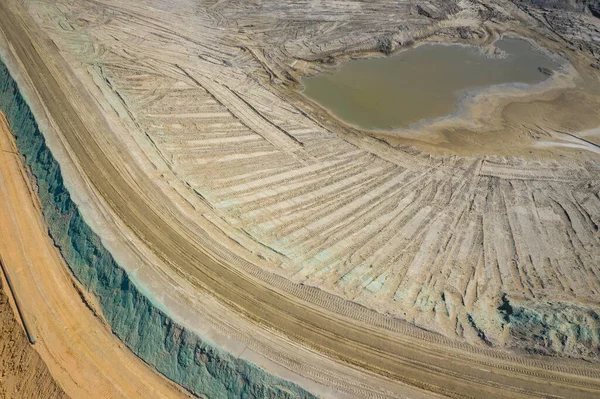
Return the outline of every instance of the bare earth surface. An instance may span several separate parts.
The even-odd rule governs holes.
[[[566,38],[565,27],[506,1],[414,2],[270,2],[114,1],[58,0],[54,2],[6,0],[0,4],[0,26],[9,44],[4,50],[30,87],[29,96],[39,103],[36,113],[49,119],[46,138],[62,149],[57,157],[86,217],[122,264],[173,317],[231,351],[324,396],[417,397],[425,391],[456,397],[598,397],[600,393],[600,130],[600,85],[594,50],[573,42],[593,43],[591,37]],[[420,40],[473,43],[493,53],[493,41],[506,31],[530,38],[565,61],[565,67],[544,84],[527,91],[512,90],[483,98],[464,115],[415,132],[362,132],[337,122],[301,95],[298,77],[350,56],[371,56],[378,50],[393,51]],[[583,33],[600,29],[600,19],[579,13]]]
[[[48,235],[38,204],[22,166],[4,117],[0,113],[0,237],[0,252],[5,267],[10,274],[26,320],[36,341],[35,346],[31,347],[20,326],[12,315],[12,310],[4,292],[0,298],[2,376],[0,378],[0,397],[15,398],[183,398],[190,397],[183,390],[155,372],[130,352],[112,333],[109,328],[94,314],[93,299],[83,300],[81,292]],[[59,382],[61,389],[53,382],[53,378]]]
[[[42,399],[57,399],[68,398],[53,378],[45,364],[39,355],[31,346],[20,324],[15,317],[10,302],[10,295],[7,291],[7,286],[3,276],[0,288],[0,398],[5,399],[31,398]]]

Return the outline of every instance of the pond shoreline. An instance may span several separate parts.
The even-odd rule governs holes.
[[[567,61],[542,50],[540,46],[517,35],[506,34],[487,47],[464,44],[423,42],[386,57],[358,59],[345,63],[339,63],[315,76],[303,77],[301,82],[304,87],[301,94],[334,118],[349,126],[373,133],[415,132],[442,122],[468,122],[473,120],[468,111],[481,100],[488,101],[489,97],[512,98],[545,92],[560,85],[560,81],[573,72]],[[514,55],[523,59],[527,64],[527,70],[516,67]],[[426,76],[433,76],[433,81],[423,86],[414,83],[431,80]],[[445,70],[436,77],[438,66]],[[551,71],[552,76],[546,75],[543,70]],[[403,106],[408,106],[410,110],[404,110]],[[489,73],[482,70],[491,68]],[[455,51],[447,51],[450,46]],[[465,73],[462,78],[457,73]],[[387,125],[379,127],[373,124]],[[494,64],[495,60],[502,64]]]

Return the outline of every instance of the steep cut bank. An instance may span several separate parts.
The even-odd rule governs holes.
[[[25,334],[15,317],[7,295],[7,288],[0,279],[0,399],[18,398],[61,399],[68,397],[53,378],[48,369],[36,351],[31,347]]]
[[[50,152],[30,110],[5,65],[0,62],[0,108],[6,116],[16,140],[17,146],[34,180],[50,235],[74,274],[87,290],[97,297],[104,316],[115,334],[139,357],[156,368],[161,373],[197,395],[212,398],[308,398],[313,396],[295,385],[274,377],[246,361],[238,359],[183,329],[155,307],[135,287],[107,250],[103,247],[99,238],[84,222],[63,183],[59,165]]]
[[[0,251],[7,292],[11,292],[11,304],[30,341],[36,342],[33,347],[65,394],[71,398],[110,399],[189,399],[192,395],[151,368],[136,356],[114,335],[105,321],[97,316],[101,312],[96,300],[86,293],[76,281],[49,235],[47,225],[44,220],[36,191],[32,184],[4,115],[0,112],[0,226]]]

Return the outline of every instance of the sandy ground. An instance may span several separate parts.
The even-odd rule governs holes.
[[[36,351],[32,348],[20,322],[15,317],[13,310],[12,296],[2,273],[2,280],[0,284],[0,398],[5,399],[33,398],[38,399],[60,399],[68,397],[53,378],[44,362]]]
[[[506,297],[516,309],[552,305],[543,315],[569,313],[562,304],[577,304],[577,316],[596,309],[598,298],[598,187],[597,168],[576,156],[562,162],[535,163],[498,157],[439,157],[395,147],[320,119],[317,112],[308,114],[294,102],[285,77],[314,68],[314,63],[347,50],[372,51],[377,38],[371,30],[373,16],[354,9],[362,4],[313,4],[309,11],[297,2],[248,7],[241,2],[219,2],[208,8],[180,0],[167,13],[158,2],[27,2],[27,12],[10,0],[0,5],[0,23],[18,60],[57,129],[55,138],[67,148],[58,162],[71,170],[70,181],[79,189],[86,184],[97,199],[81,205],[86,216],[96,207],[116,226],[107,242],[123,242],[130,252],[152,253],[145,262],[127,266],[139,276],[155,268],[187,288],[173,291],[194,299],[209,296],[238,316],[223,312],[221,331],[251,347],[252,338],[263,340],[251,350],[274,363],[268,371],[285,369],[355,397],[407,397],[406,384],[453,397],[597,397],[600,386],[599,366],[581,361],[528,355],[489,348],[511,344],[511,325],[497,311]],[[405,15],[408,27],[397,34],[414,40],[467,23],[487,38],[492,35],[478,21],[481,10],[471,3],[450,21],[434,22],[408,2],[378,3],[374,13],[384,16],[378,29],[398,29],[398,15]],[[597,345],[579,347],[578,336],[555,340],[554,353],[593,358]],[[159,302],[167,296],[163,285],[147,279],[146,288]],[[177,318],[189,302],[161,303]],[[217,314],[218,303],[184,311]],[[524,331],[525,348],[537,344],[531,331]],[[348,377],[350,368],[363,376],[364,385]],[[243,333],[236,332],[237,318],[249,328]],[[445,334],[448,338],[416,328],[411,323]],[[313,15],[327,16],[316,25]],[[553,327],[543,333],[558,336]],[[302,352],[302,362],[290,361]],[[107,226],[97,233],[109,236]]]
[[[94,315],[90,307],[93,299],[83,302],[81,292],[48,235],[34,192],[32,192],[4,118],[0,115],[0,232],[0,251],[5,266],[10,274],[29,326],[37,341],[33,348],[25,344],[26,339],[20,331],[13,331],[22,349],[16,352],[12,360],[18,369],[38,370],[40,381],[35,380],[31,375],[23,375],[17,384],[29,385],[29,391],[22,391],[22,396],[10,396],[10,389],[15,385],[3,380],[2,385],[9,397],[32,397],[47,398],[52,389],[44,386],[53,377],[71,398],[185,398],[190,396],[161,376],[136,357],[111,333],[110,328]],[[10,316],[4,299],[2,317],[10,323]],[[29,354],[34,349],[51,372],[45,375],[43,362],[35,355]],[[34,389],[37,384],[40,391],[37,397]],[[3,354],[3,362],[12,361]],[[20,376],[12,376],[13,381]]]

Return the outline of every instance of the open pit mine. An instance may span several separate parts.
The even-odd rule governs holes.
[[[0,398],[76,398],[284,398],[484,398],[600,399],[600,1],[591,0],[0,0]]]

